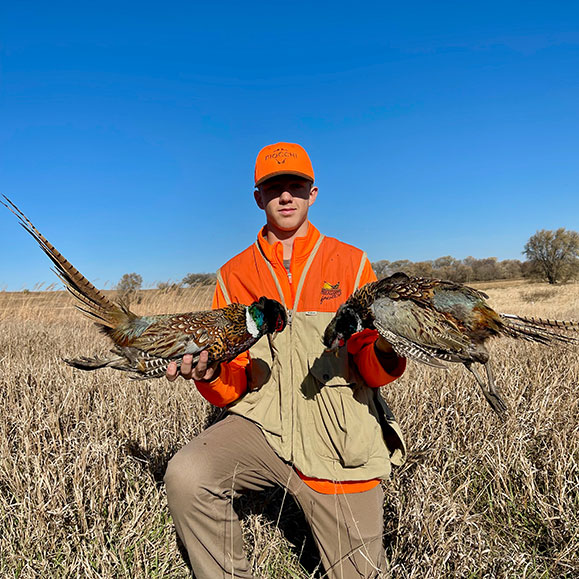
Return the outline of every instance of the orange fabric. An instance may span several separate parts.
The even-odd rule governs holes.
[[[374,479],[366,481],[344,481],[336,482],[308,477],[300,472],[299,470],[295,469],[296,472],[305,483],[311,488],[317,492],[324,494],[344,494],[368,491],[380,484],[380,479]]]
[[[308,273],[308,279],[302,290],[297,311],[335,312],[339,307],[355,289],[354,285],[363,251],[326,236]],[[249,304],[263,295],[272,299],[279,299],[278,290],[258,249],[252,245],[225,264],[220,270],[226,285],[230,301]],[[319,231],[309,222],[306,236],[295,239],[290,266],[291,279],[283,263],[283,248],[281,243],[269,244],[266,238],[267,228],[263,228],[258,235],[259,246],[270,263],[281,286],[286,308],[292,309],[299,280],[309,255],[320,235]],[[369,260],[366,259],[359,286],[376,279]],[[226,301],[218,285],[213,302],[213,307],[222,307],[226,305]]]
[[[385,385],[393,381],[402,375],[406,367],[406,359],[397,356],[393,354],[391,360],[391,366],[384,368],[374,352],[374,344],[378,336],[378,331],[370,329],[365,329],[360,332],[351,336],[347,343],[347,350],[354,358],[356,365],[364,380],[369,387],[377,388]]]
[[[219,407],[224,407],[236,400],[244,394],[247,389],[247,382],[245,373],[245,369],[249,362],[249,356],[245,353],[228,364],[221,364],[220,371],[218,377],[212,381],[195,381],[197,387],[202,396],[213,405]]]
[[[306,236],[301,238],[297,238],[294,243],[290,265],[291,278],[287,273],[283,260],[283,245],[279,242],[272,245],[267,241],[267,227],[263,228],[258,237],[258,242],[263,253],[272,266],[280,284],[282,289],[286,307],[292,310],[295,299],[295,294],[299,280],[302,274],[309,256],[320,236],[319,231],[310,224]],[[308,291],[308,285],[304,285],[302,293]]]
[[[297,311],[315,311],[334,312],[358,288],[354,286],[362,255],[362,251],[332,238],[325,237],[308,272],[307,283],[303,286]],[[279,293],[268,269],[256,246],[252,245],[226,263],[220,270],[225,283],[229,298],[233,302],[249,304],[263,296],[279,300]],[[283,262],[283,248],[281,243],[269,244],[266,238],[267,228],[263,228],[258,235],[258,242],[261,250],[271,264],[281,287],[286,307],[293,310],[296,290],[307,260],[320,236],[319,231],[309,222],[306,235],[294,241],[289,277]],[[348,341],[348,350],[361,375],[369,386],[376,387],[387,384],[401,375],[405,367],[405,359],[395,359],[391,373],[383,369],[374,352],[373,344],[377,336],[376,330],[366,330],[354,336]],[[211,382],[196,382],[199,392],[213,405],[221,407],[226,406],[243,395],[247,389],[246,369],[249,363],[249,355],[247,351],[231,362],[222,364],[219,376]],[[380,480],[335,482],[305,477],[298,472],[300,476],[312,489],[325,494],[337,494],[369,490],[379,484]],[[359,286],[377,280],[367,257],[360,277]],[[213,299],[213,309],[227,306],[227,301],[218,283]],[[317,262],[325,267],[316,267]]]
[[[254,174],[256,187],[268,179],[278,175],[289,174],[294,175],[314,181],[314,173],[310,159],[304,148],[297,144],[281,142],[264,147],[258,154],[256,161]]]

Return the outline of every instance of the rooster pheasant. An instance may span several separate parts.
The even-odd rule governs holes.
[[[344,344],[352,334],[366,328],[375,328],[390,343],[397,354],[436,367],[445,367],[444,361],[462,363],[474,376],[491,406],[500,417],[506,412],[507,406],[494,382],[486,342],[491,337],[507,336],[547,344],[555,343],[578,344],[579,338],[564,334],[579,331],[579,322],[548,320],[496,313],[486,302],[487,294],[455,282],[409,276],[400,272],[376,282],[371,282],[354,292],[340,308],[325,330],[324,343],[327,348],[335,350]],[[486,382],[476,367],[475,362],[484,365],[486,372]]]
[[[130,311],[125,304],[112,302],[67,261],[14,204],[5,196],[6,203],[1,202],[18,217],[22,226],[31,234],[55,265],[55,272],[76,299],[78,309],[95,322],[98,328],[115,343],[110,355],[78,358],[63,360],[68,364],[79,369],[90,370],[108,367],[133,373],[136,379],[158,378],[165,375],[167,366],[171,360],[176,360],[179,366],[181,357],[185,354],[193,354],[193,366],[198,362],[200,351],[207,350],[209,364],[229,361],[252,346],[264,335],[282,331],[286,327],[287,319],[285,308],[277,301],[263,297],[249,306],[234,303],[222,309],[189,313],[139,316]]]

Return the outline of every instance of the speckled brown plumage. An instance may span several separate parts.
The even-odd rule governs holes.
[[[2,203],[18,217],[22,226],[31,234],[55,265],[56,273],[77,301],[77,307],[96,324],[103,333],[110,337],[114,344],[111,355],[77,358],[64,361],[70,365],[83,370],[91,370],[108,367],[133,373],[133,378],[144,379],[164,376],[169,362],[175,359],[179,366],[181,357],[185,354],[193,354],[193,366],[197,363],[201,351],[207,350],[210,364],[231,360],[254,344],[264,335],[282,331],[287,323],[286,309],[278,302],[264,297],[250,305],[232,304],[222,309],[207,311],[146,316],[138,316],[129,310],[124,304],[111,301],[69,263],[6,196],[7,203]]]
[[[544,344],[558,343],[577,344],[579,340],[567,333],[579,331],[579,322],[548,320],[496,313],[486,302],[487,294],[458,283],[442,280],[407,276],[401,272],[387,278],[367,284],[355,292],[339,309],[325,331],[324,342],[328,348],[339,348],[354,333],[364,328],[376,328],[399,355],[436,367],[444,367],[446,362],[461,362],[474,375],[491,407],[501,416],[507,407],[494,383],[486,343],[489,338],[504,336],[528,340]],[[475,363],[484,364],[487,376],[486,382],[476,368]]]

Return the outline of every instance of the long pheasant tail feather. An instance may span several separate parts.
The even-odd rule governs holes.
[[[115,356],[101,357],[97,356],[90,358],[91,357],[83,357],[71,359],[63,359],[64,362],[70,366],[80,369],[88,371],[109,367],[120,369],[127,369],[127,359],[121,356]]]
[[[19,219],[21,225],[36,241],[55,266],[54,272],[64,284],[67,289],[78,301],[77,308],[94,321],[105,327],[112,327],[119,318],[126,314],[118,305],[108,299],[73,266],[36,228],[18,207],[8,198],[4,195],[5,202],[0,201],[7,208]]]
[[[571,344],[579,344],[579,336],[567,335],[570,333],[579,332],[579,322],[572,320],[554,320],[539,318],[518,316],[513,314],[505,314],[501,313],[500,316],[505,325],[505,330],[511,337],[520,338],[545,344],[556,342]]]
[[[571,320],[554,320],[531,317],[525,317],[512,314],[508,314],[500,313],[501,317],[515,323],[520,323],[528,325],[553,328],[568,331],[579,331],[579,321]]]

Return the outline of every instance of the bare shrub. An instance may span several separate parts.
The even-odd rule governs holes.
[[[128,306],[129,306],[136,296],[142,285],[142,276],[134,272],[132,273],[127,273],[123,275],[116,287],[119,299]]]
[[[183,278],[182,283],[189,286],[204,285],[211,285],[215,284],[216,280],[216,274],[212,273],[189,273]]]

